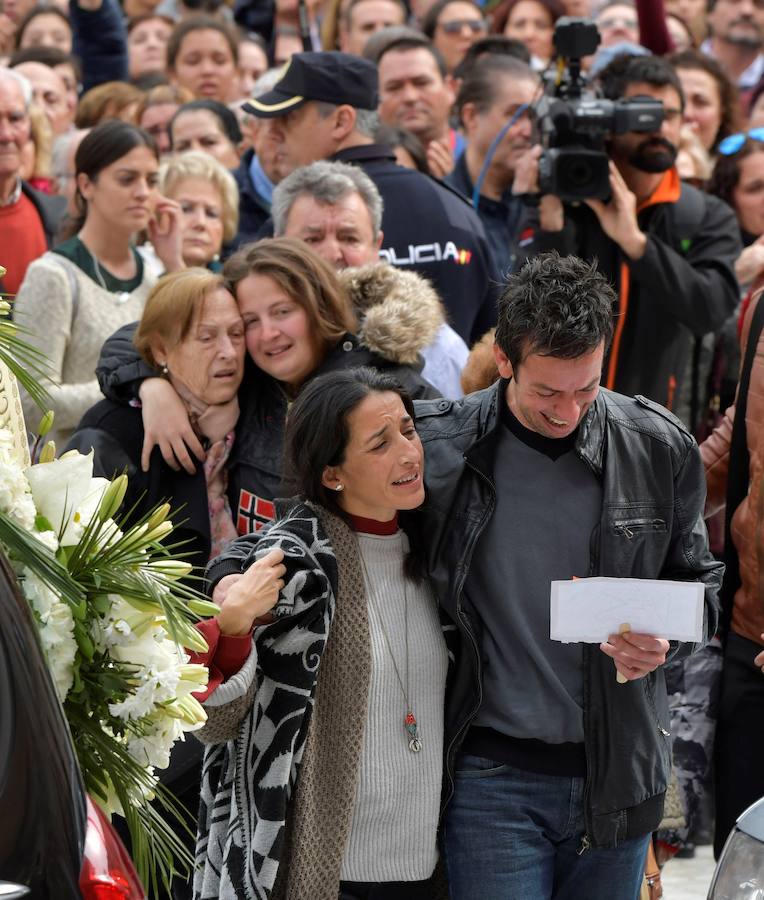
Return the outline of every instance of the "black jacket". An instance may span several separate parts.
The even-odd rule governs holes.
[[[275,516],[274,497],[280,496],[283,470],[283,439],[289,399],[278,382],[255,367],[247,357],[244,379],[239,394],[241,411],[236,431],[236,438],[228,464],[228,495],[237,530],[241,535],[256,531]],[[135,325],[127,325],[116,332],[104,345],[96,371],[103,394],[118,403],[125,403],[136,395],[138,383],[145,378],[158,375],[138,355],[132,342]],[[361,344],[355,336],[347,334],[328,355],[311,377],[340,369],[362,366],[369,366],[396,377],[414,398],[425,399],[437,397],[438,393],[419,373],[416,367],[398,363],[382,357]]]
[[[705,484],[700,454],[692,437],[670,413],[642,397],[631,399],[602,390],[580,426],[575,450],[601,481],[603,492],[602,516],[591,537],[591,575],[701,581],[706,584],[705,639],[715,633],[718,617],[717,597],[723,566],[710,555],[703,515]],[[456,624],[463,640],[446,711],[447,772],[452,787],[456,753],[481,703],[482,672],[479,618],[462,593],[476,545],[494,510],[493,458],[499,414],[507,382],[502,382],[457,402],[445,400],[417,404],[417,427],[425,448],[427,500],[421,510],[420,532],[427,545],[427,565],[432,584],[445,610]],[[588,775],[585,794],[586,833],[593,846],[611,846],[658,828],[671,762],[667,695],[662,668],[644,679],[617,685],[613,661],[595,646],[584,645],[584,724]],[[694,646],[673,644],[672,659],[693,651]],[[497,596],[504,586],[496,584]]]
[[[148,473],[141,470],[141,455],[144,431],[140,409],[104,400],[94,406],[83,416],[66,449],[76,449],[86,454],[94,450],[94,475],[111,479],[125,471],[128,476],[128,488],[122,507],[123,512],[130,511],[129,521],[135,522],[157,505],[168,501],[173,511],[172,518],[176,526],[172,536],[173,543],[186,542],[179,550],[186,560],[203,572],[209,559],[211,544],[207,489],[203,469],[199,467],[193,476],[184,471],[176,472],[166,465],[157,447],[153,450]]]
[[[239,166],[231,173],[236,181],[239,194],[239,222],[237,234],[231,244],[226,250],[233,250],[244,244],[256,240],[264,224],[270,220],[270,204],[258,194],[252,181],[250,173],[250,167],[254,154],[254,150],[250,149],[243,154]]]
[[[641,260],[631,262],[603,231],[595,214],[585,205],[565,208],[565,227],[557,234],[538,230],[536,210],[529,211],[521,230],[521,256],[528,257],[547,250],[558,250],[562,255],[575,254],[589,261],[598,260],[598,269],[609,278],[620,298],[616,315],[616,333],[610,355],[616,354],[615,381],[608,381],[611,359],[606,360],[604,384],[628,397],[640,393],[672,409],[681,391],[681,383],[687,367],[692,335],[700,337],[719,328],[735,309],[740,297],[733,266],[742,248],[734,213],[720,200],[683,183],[678,201],[653,203],[637,214],[640,228],[647,236],[647,249]],[[622,265],[630,272],[627,292],[622,277]]]
[[[411,266],[431,281],[446,307],[450,324],[469,345],[495,324],[498,275],[482,223],[475,212],[460,194],[443,184],[416,171],[398,165],[391,150],[384,145],[362,145],[338,152],[331,160],[359,165],[377,186],[384,203],[382,227],[384,237],[380,255],[382,259],[397,266]]]

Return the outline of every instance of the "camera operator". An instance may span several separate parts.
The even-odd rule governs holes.
[[[604,367],[604,386],[627,395],[642,394],[672,409],[688,364],[691,334],[699,337],[719,327],[735,308],[739,296],[733,265],[741,250],[733,213],[724,203],[680,181],[675,166],[684,99],[678,76],[669,63],[657,57],[627,56],[616,59],[599,77],[604,96],[609,99],[647,97],[663,101],[664,119],[658,131],[610,135],[607,144],[611,196],[608,202],[586,198],[581,204],[563,204],[556,196],[542,196],[537,210],[529,210],[520,231],[520,254],[528,257],[553,249],[599,262],[599,268],[612,282],[618,293],[616,328],[612,346]],[[539,148],[532,148],[519,164],[514,189],[516,193],[532,192],[537,184]]]

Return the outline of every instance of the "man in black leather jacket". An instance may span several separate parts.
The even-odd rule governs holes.
[[[671,755],[667,701],[662,665],[698,648],[639,634],[614,635],[600,646],[552,642],[549,637],[550,581],[588,575],[704,582],[705,588],[704,636],[714,635],[718,616],[717,595],[723,567],[710,555],[702,515],[705,491],[703,469],[695,440],[672,414],[644,397],[628,398],[599,388],[602,364],[612,332],[613,290],[594,267],[576,258],[545,253],[512,276],[500,304],[495,351],[501,381],[458,402],[442,400],[417,404],[417,426],[425,447],[427,500],[421,511],[429,574],[440,600],[462,637],[447,712],[447,775],[444,843],[452,900],[529,898],[633,900],[638,896],[648,837],[661,819]]]

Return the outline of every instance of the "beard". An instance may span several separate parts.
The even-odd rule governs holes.
[[[653,174],[661,173],[670,169],[675,163],[678,151],[677,147],[664,138],[651,138],[642,142],[628,157],[628,162],[633,166],[641,171]]]

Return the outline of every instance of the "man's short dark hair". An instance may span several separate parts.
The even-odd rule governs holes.
[[[594,265],[574,256],[560,257],[558,253],[552,252],[533,257],[516,273],[509,277],[507,286],[499,300],[495,341],[515,370],[530,353],[565,359],[574,359],[593,352],[604,342],[606,350],[613,335],[613,309],[617,299],[614,290]]]
[[[605,97],[611,100],[616,100],[624,96],[625,90],[630,84],[645,83],[658,88],[669,86],[675,89],[679,97],[682,110],[684,109],[684,95],[680,81],[676,71],[670,63],[664,59],[656,56],[636,56],[625,54],[617,57],[599,73],[598,79]]]
[[[484,59],[501,56],[515,58],[529,65],[531,60],[530,53],[525,44],[518,40],[501,35],[489,35],[478,40],[469,47],[465,55],[454,71],[454,77],[463,78],[471,67]]]
[[[504,75],[515,81],[528,81],[539,85],[538,75],[525,63],[511,56],[488,56],[473,64],[466,72],[461,82],[455,105],[459,118],[465,105],[471,102],[479,113],[486,112],[496,101]]]
[[[438,49],[423,35],[407,35],[392,41],[384,46],[377,55],[376,63],[379,66],[383,57],[388,53],[392,51],[403,52],[411,50],[422,49],[426,50],[433,58],[440,73],[442,78],[446,77],[448,73],[447,67],[444,58]]]

